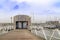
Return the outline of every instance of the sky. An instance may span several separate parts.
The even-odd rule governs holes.
[[[52,20],[54,21],[55,20],[60,20],[60,0],[0,0],[0,23],[3,22],[9,22],[7,23],[11,22],[11,16],[13,19],[13,16],[18,15],[27,15],[31,17],[32,22],[37,22],[38,23]]]

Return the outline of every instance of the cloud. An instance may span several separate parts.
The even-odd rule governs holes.
[[[23,2],[25,2],[23,1],[30,3],[41,3],[42,4],[52,2],[51,0],[11,0],[13,1],[20,2],[18,3]]]
[[[40,12],[38,11],[43,12],[45,10],[50,10],[49,7],[50,9],[50,5],[55,1],[53,0],[54,1],[50,0],[3,0],[5,1],[2,0],[1,3],[2,5],[0,7],[1,8],[6,11],[9,11],[7,12],[11,11],[15,11],[15,10],[18,11],[24,11],[22,10],[27,11],[29,11]],[[2,7],[3,7],[4,8],[2,8]],[[16,10],[16,9],[17,9],[18,10]]]
[[[7,0],[2,1],[4,0],[2,0],[0,4],[0,10],[5,10],[3,11],[7,12],[11,11],[9,12],[14,11],[16,11],[14,10],[18,11],[19,10],[28,10],[28,8],[30,8],[30,6],[27,2],[23,2],[19,3],[15,1]],[[15,10],[17,9],[19,9],[17,10]]]
[[[60,11],[59,11],[60,9],[59,8],[60,8],[60,1],[59,2],[57,0],[0,0],[0,12],[2,15],[1,17],[4,17],[8,15],[8,16],[16,15],[16,14],[26,14],[27,15],[27,14],[31,16],[31,15],[33,15],[32,13],[34,13],[34,15],[38,15],[39,17],[42,17],[43,21],[45,19],[44,17],[47,16],[48,17],[48,14],[50,16],[52,15],[52,16],[58,16],[60,12]],[[43,16],[44,14],[45,16]],[[55,8],[56,7],[56,8]],[[57,8],[58,8],[58,9]],[[3,15],[4,14],[4,15]],[[42,15],[42,16],[41,15]],[[36,16],[35,17],[36,17]]]

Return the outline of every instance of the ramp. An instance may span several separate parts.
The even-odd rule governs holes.
[[[26,29],[19,29],[21,30],[18,29],[13,31],[12,31],[4,35],[2,35],[0,36],[0,40],[44,40],[44,39],[36,36],[30,32]]]

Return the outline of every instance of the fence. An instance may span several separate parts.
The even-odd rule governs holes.
[[[47,40],[60,40],[60,30],[58,29],[47,29],[42,26],[30,26],[31,32],[36,35],[40,37],[45,38]]]
[[[9,32],[9,31],[14,29],[13,26],[0,26],[0,35],[4,34]]]

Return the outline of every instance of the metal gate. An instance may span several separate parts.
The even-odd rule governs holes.
[[[26,21],[19,21],[17,22],[16,23],[16,29],[26,29],[27,27],[28,26]]]
[[[21,22],[16,22],[16,29],[22,28],[20,27],[22,26]]]
[[[27,28],[27,22],[23,22],[23,28]]]
[[[21,28],[23,27],[20,26],[22,26],[21,22],[18,22],[18,27]]]

